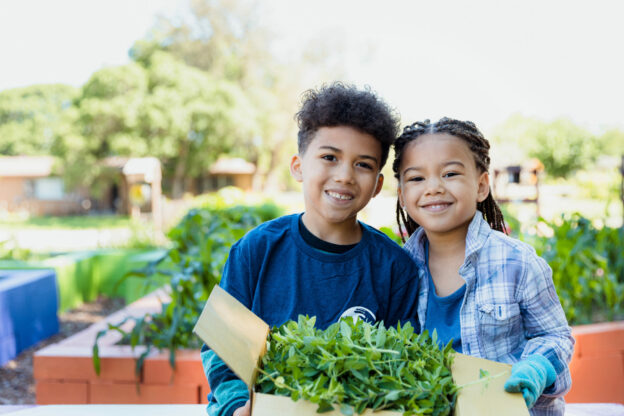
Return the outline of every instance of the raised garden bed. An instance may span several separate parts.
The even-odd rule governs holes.
[[[57,289],[55,273],[53,270],[0,270],[0,366],[17,356],[20,352],[57,333],[59,329],[59,323],[57,317]]]
[[[145,294],[142,280],[129,278],[116,288],[115,284],[126,272],[143,267],[148,263],[161,257],[166,253],[166,249],[136,250],[112,249],[97,250],[71,253],[53,256],[41,261],[34,261],[0,260],[0,270],[23,270],[52,269],[56,272],[59,298],[58,311],[61,312],[75,307],[85,302],[93,301],[101,294],[111,297],[119,296],[124,298],[127,303],[132,302]],[[162,279],[163,284],[167,281]]]
[[[128,316],[141,316],[148,312],[160,311],[161,300],[167,299],[166,292],[159,290],[133,303],[122,310],[111,315],[104,320],[56,344],[51,345],[35,353],[33,362],[37,404],[193,404],[206,403],[206,396],[209,390],[197,350],[178,351],[176,355],[176,368],[175,372],[170,369],[167,352],[154,352],[146,359],[140,374],[135,374],[135,359],[143,350],[139,347],[132,351],[129,346],[117,345],[121,336],[115,332],[110,332],[100,339],[101,372],[99,376],[94,371],[92,359],[92,348],[97,333],[109,323],[116,324]]]
[[[574,326],[572,332],[576,341],[574,354],[570,366],[572,378],[572,388],[565,398],[568,403],[617,403],[624,404],[624,321]]]
[[[34,357],[34,375],[37,382],[37,404],[95,403],[205,403],[209,389],[197,350],[183,350],[176,353],[176,371],[172,371],[169,365],[167,352],[153,353],[147,358],[139,376],[135,375],[135,358],[143,351],[138,347],[133,354],[130,347],[115,345],[121,337],[113,331],[100,339],[101,373],[99,377],[95,374],[91,358],[93,342],[98,331],[104,328],[107,322],[115,324],[127,316],[141,316],[145,313],[160,310],[160,299],[167,296],[162,290],[137,301],[99,323],[61,342],[39,351]],[[575,351],[570,367],[573,381],[572,390],[565,396],[568,403],[624,403],[624,321],[578,326],[572,328],[576,342]]]

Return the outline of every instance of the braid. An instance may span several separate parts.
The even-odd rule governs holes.
[[[446,133],[463,140],[468,146],[473,154],[478,169],[482,172],[488,172],[490,164],[489,143],[473,122],[469,121],[463,121],[444,117],[434,124],[429,121],[417,122],[405,127],[402,134],[398,137],[394,144],[395,154],[393,169],[396,179],[400,179],[400,166],[405,146],[420,136],[426,134]],[[484,201],[477,203],[477,209],[482,212],[484,218],[493,229],[506,233],[506,229],[502,212],[493,197],[491,190]],[[403,242],[403,225],[410,236],[420,226],[410,218],[397,201],[397,221]]]

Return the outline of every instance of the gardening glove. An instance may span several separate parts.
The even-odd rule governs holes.
[[[529,409],[533,406],[539,397],[547,387],[554,383],[556,376],[556,372],[553,366],[548,359],[541,355],[537,354],[533,354],[518,362],[512,366],[511,375],[504,385],[506,392],[522,392],[526,404]]]

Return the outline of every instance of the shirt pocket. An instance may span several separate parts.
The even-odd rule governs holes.
[[[520,308],[518,303],[486,303],[478,305],[479,327],[480,335],[484,343],[500,343],[504,342],[509,343],[514,338],[523,337],[522,318]]]

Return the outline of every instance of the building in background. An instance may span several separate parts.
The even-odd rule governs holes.
[[[161,187],[162,175],[160,161],[154,157],[134,158],[111,157],[101,161],[104,168],[99,180],[99,193],[95,194],[88,189],[80,189],[67,192],[62,176],[55,173],[54,166],[58,160],[50,156],[13,156],[0,158],[0,211],[17,212],[26,212],[32,216],[49,215],[68,215],[85,214],[91,212],[139,216],[143,213],[150,213],[156,224],[161,224]]]
[[[89,197],[88,192],[81,190],[67,192],[62,178],[54,173],[55,158],[50,156],[11,156],[9,157],[0,157],[0,211],[17,212],[27,212],[31,215],[37,216],[42,215],[67,215],[84,213],[89,206]]]

